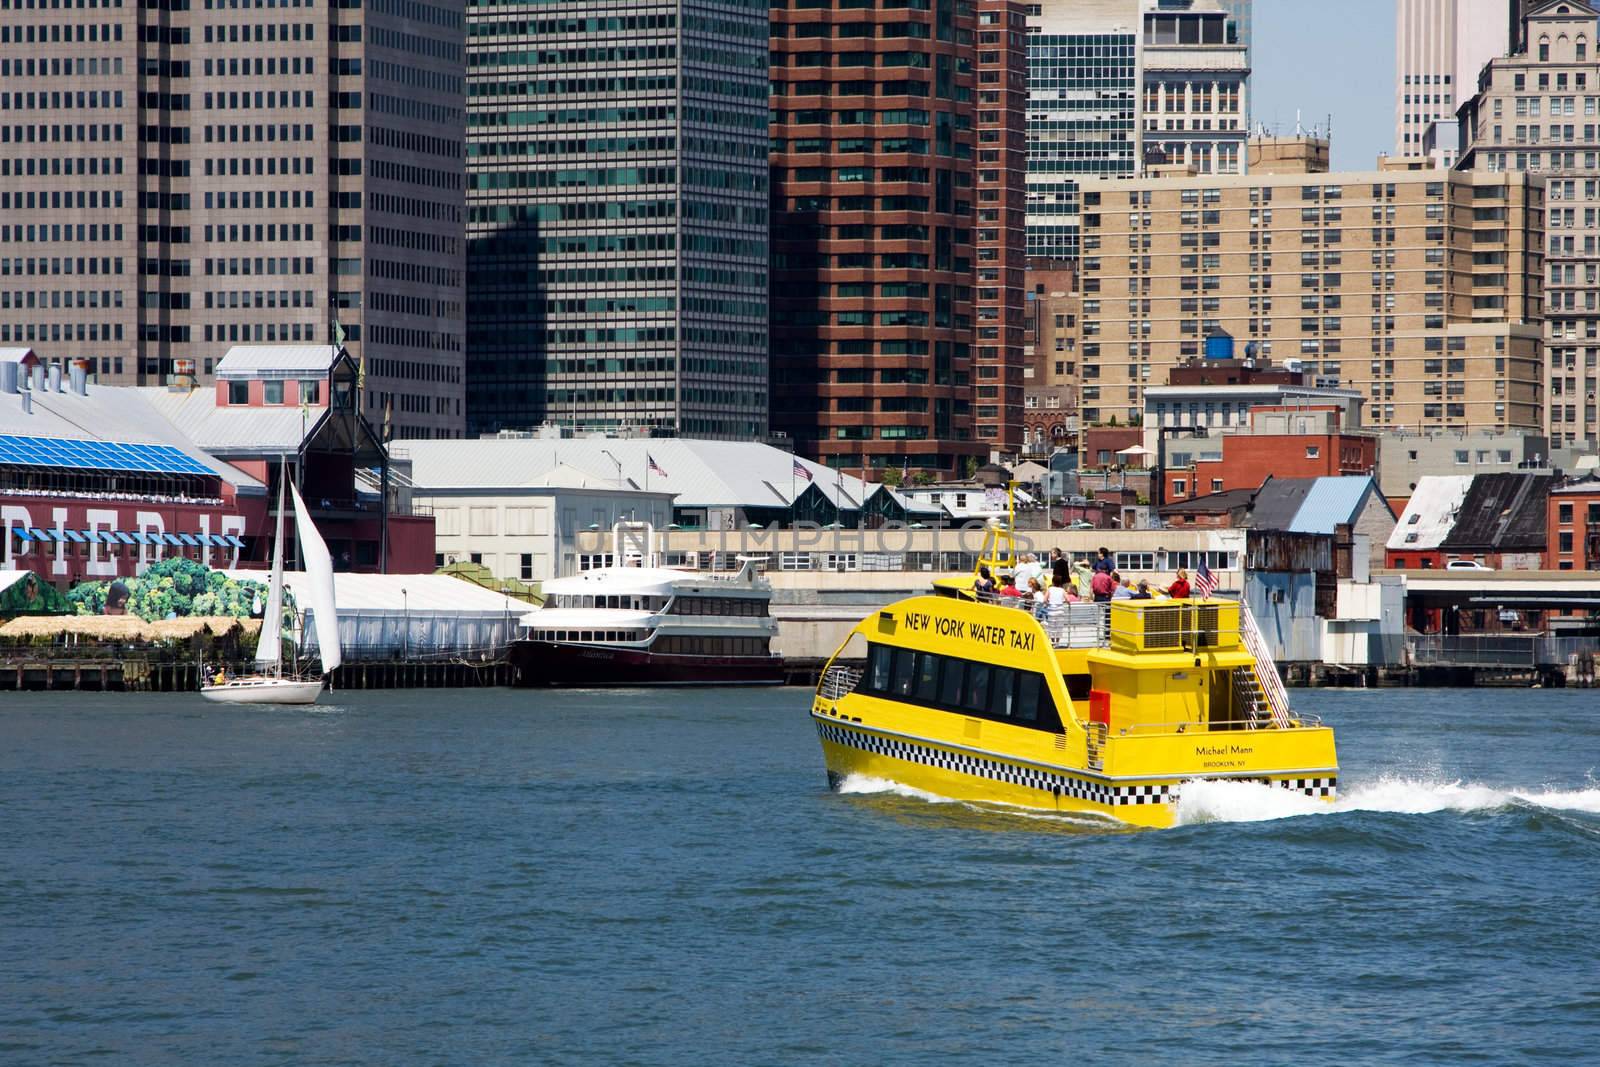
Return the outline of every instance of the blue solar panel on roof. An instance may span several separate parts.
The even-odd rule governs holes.
[[[215,476],[216,472],[176,448],[168,446],[0,435],[0,464],[65,468]]]

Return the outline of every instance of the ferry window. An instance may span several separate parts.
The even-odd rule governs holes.
[[[938,695],[939,667],[942,657],[929,653],[924,653],[919,657],[915,695],[918,700],[925,703],[936,703]]]
[[[966,662],[958,659],[946,659],[940,690],[939,703],[948,707],[958,707],[962,704],[961,696],[964,684]]]
[[[889,683],[890,667],[894,650],[888,646],[873,644],[871,648],[868,673],[870,691],[880,693],[889,692]]]
[[[916,652],[906,649],[898,649],[895,656],[892,691],[896,696],[908,696],[912,694],[915,675]]]
[[[974,662],[969,664],[965,692],[965,698],[961,703],[965,708],[975,711],[982,711],[987,707],[991,668],[988,664]]]
[[[989,710],[991,715],[998,718],[1016,718],[1014,704],[1014,684],[1016,672],[1008,668],[992,668],[993,677],[990,696]]]
[[[1014,717],[1031,722],[1040,721],[1039,710],[1041,702],[1040,697],[1042,692],[1046,692],[1041,684],[1043,676],[1025,671],[1018,676],[1017,699]]]

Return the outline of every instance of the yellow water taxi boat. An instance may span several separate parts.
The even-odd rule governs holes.
[[[1201,778],[1254,781],[1326,799],[1335,798],[1338,772],[1333,732],[1313,717],[1291,714],[1282,684],[1244,604],[1229,599],[1131,600],[1058,606],[1041,619],[1024,607],[977,601],[952,589],[941,595],[906,598],[859,622],[824,671],[811,707],[832,788],[853,774],[887,780],[950,798],[1065,812],[1095,813],[1140,826],[1170,827],[1184,783]]]

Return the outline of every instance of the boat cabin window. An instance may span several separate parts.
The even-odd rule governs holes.
[[[700,615],[746,617],[764,617],[768,615],[768,602],[764,599],[741,597],[714,597],[680,596],[674,599],[669,613],[679,615]]]
[[[1059,733],[1060,719],[1044,675],[960,658],[873,643],[869,645],[867,671],[858,692],[948,711]]]

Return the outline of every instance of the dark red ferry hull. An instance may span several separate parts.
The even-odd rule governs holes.
[[[689,686],[774,685],[783,684],[782,660],[775,656],[737,656],[657,655],[641,649],[554,644],[527,640],[512,642],[507,653],[516,673],[515,685],[584,687],[671,685]]]

